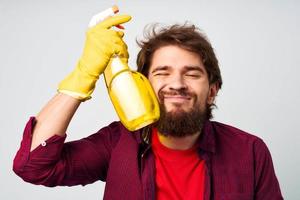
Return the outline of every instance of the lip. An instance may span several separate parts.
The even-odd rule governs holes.
[[[176,95],[174,96],[164,96],[164,100],[167,101],[174,102],[178,102],[180,103],[188,101],[192,98],[184,96],[177,95],[179,96]]]

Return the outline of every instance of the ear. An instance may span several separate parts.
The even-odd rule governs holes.
[[[207,104],[209,105],[213,104],[216,96],[218,92],[219,88],[217,83],[214,83],[209,86],[209,90],[207,100]]]

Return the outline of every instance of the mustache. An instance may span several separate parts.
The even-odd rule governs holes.
[[[191,97],[195,97],[196,95],[194,93],[190,92],[186,89],[182,88],[184,89],[182,89],[167,91],[160,90],[158,93],[158,95],[161,101],[162,100],[163,100],[165,95],[171,96],[175,96],[176,94],[176,96]]]

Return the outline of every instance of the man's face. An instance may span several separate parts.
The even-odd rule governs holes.
[[[206,118],[206,112],[207,106],[213,103],[216,92],[215,87],[209,85],[208,75],[202,62],[202,60],[197,54],[173,45],[169,45],[160,48],[154,52],[149,72],[148,78],[151,83],[156,95],[157,95],[161,108],[164,123],[169,123],[170,119],[175,120],[177,124],[182,124],[175,128],[173,127],[170,131],[174,132],[174,131],[192,120],[194,121],[198,121],[195,125],[203,122]],[[188,118],[191,119],[187,121]]]

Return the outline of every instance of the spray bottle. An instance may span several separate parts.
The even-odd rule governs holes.
[[[145,76],[138,72],[131,70],[129,66],[124,62],[120,59],[118,55],[113,55],[110,60],[104,72],[104,76],[106,85],[110,98],[119,117],[121,122],[128,130],[133,131],[137,130],[150,124],[158,120],[160,115],[159,110],[159,105],[155,94],[151,85],[149,81]],[[106,18],[113,15],[119,11],[117,6],[114,6],[94,16],[91,20],[89,24],[90,27],[95,25]],[[116,27],[123,28],[121,25]]]

